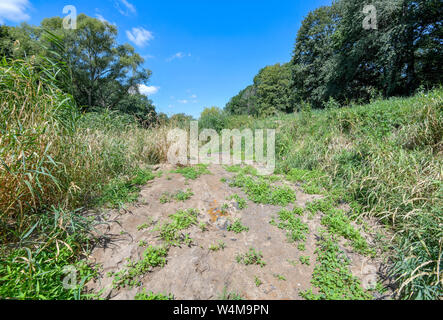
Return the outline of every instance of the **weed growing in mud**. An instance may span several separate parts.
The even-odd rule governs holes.
[[[295,191],[287,186],[271,186],[271,184],[262,177],[253,178],[251,176],[241,173],[236,176],[230,184],[231,187],[237,187],[242,189],[248,196],[250,200],[256,203],[276,205],[285,206],[289,204],[294,202],[296,199]]]
[[[114,273],[110,273],[110,276],[114,276],[113,283],[114,287],[118,288],[130,286],[131,288],[140,284],[137,278],[151,271],[155,267],[163,267],[166,263],[166,258],[168,251],[168,249],[164,247],[158,247],[150,246],[146,248],[143,254],[142,260],[137,262],[129,261],[129,264],[122,270]]]
[[[179,210],[174,214],[170,215],[172,222],[164,224],[157,229],[160,231],[160,238],[164,240],[168,245],[178,246],[183,243],[190,245],[192,241],[188,234],[184,235],[179,231],[187,229],[192,225],[196,225],[197,223],[198,210],[194,209],[190,209],[186,210]]]
[[[147,241],[143,240],[140,240],[138,244],[139,247],[146,247],[148,245]]]
[[[286,281],[286,277],[282,276],[284,275],[277,274],[272,275],[279,280],[282,281]]]
[[[238,209],[242,210],[247,208],[247,201],[239,196],[240,195],[234,194],[233,195],[227,198],[227,200],[235,200],[237,202],[238,208]]]
[[[226,248],[226,244],[222,241],[220,240],[217,245],[212,244],[209,246],[209,250],[211,251],[215,251],[224,250]]]
[[[250,248],[248,253],[242,254],[238,254],[236,257],[236,261],[241,264],[247,265],[251,265],[255,264],[258,265],[263,268],[266,264],[263,260],[263,256],[261,252],[257,252],[254,248]]]
[[[305,243],[299,243],[297,246],[298,250],[303,251],[307,250],[306,249],[306,247]]]
[[[185,167],[174,170],[173,172],[176,173],[182,174],[186,179],[195,180],[202,175],[206,174],[210,174],[210,172],[208,169],[208,165],[202,164],[198,164],[195,166]]]
[[[300,256],[299,259],[301,263],[301,264],[305,265],[310,266],[310,257],[308,256]]]
[[[274,225],[283,230],[287,230],[287,238],[289,242],[306,241],[307,234],[309,233],[309,229],[308,225],[302,222],[300,217],[296,217],[295,214],[298,214],[298,207],[292,212],[284,209],[278,212],[278,218],[280,222],[276,224],[275,219],[270,220],[270,224]]]
[[[152,300],[174,300],[174,298],[173,294],[169,294],[169,295],[159,293],[155,293],[151,291],[147,292],[145,288],[144,288],[142,292],[136,294],[134,299],[137,300],[145,300],[143,301]]]
[[[233,224],[229,225],[228,224],[227,230],[230,231],[234,232],[234,233],[238,234],[244,231],[247,232],[249,231],[249,227],[243,226],[240,219],[237,219]]]
[[[140,187],[156,177],[151,170],[142,170],[140,169],[135,172],[134,178],[128,180],[124,178],[116,178],[103,187],[102,193],[101,197],[96,200],[98,206],[102,206],[106,205],[112,208],[117,208],[122,206],[127,203],[132,203],[137,201],[140,189]]]
[[[190,199],[194,194],[191,189],[187,189],[186,191],[179,191],[174,195],[174,199],[180,201],[185,201]]]
[[[288,258],[287,262],[291,265],[295,267],[297,266],[297,261],[295,260],[289,260]]]
[[[219,296],[219,300],[244,300],[241,295],[235,292],[229,292],[227,291],[227,287],[224,287],[222,294]]]
[[[172,202],[172,200],[182,201],[186,201],[190,199],[194,194],[191,189],[188,188],[186,191],[179,190],[174,194],[167,192],[162,193],[162,194],[159,200],[162,204],[168,203]]]
[[[300,293],[300,296],[306,299],[313,300],[365,300],[372,299],[371,295],[366,292],[361,286],[360,280],[353,275],[349,269],[350,261],[340,249],[334,236],[323,232],[321,238],[318,242],[318,247],[316,250],[318,264],[315,266],[311,281],[312,285],[318,288],[319,294],[313,294],[312,289]]]
[[[256,275],[254,280],[256,287],[260,287],[263,283]]]
[[[203,233],[204,232],[207,231],[207,224],[204,222],[200,222],[199,227]]]
[[[342,236],[346,239],[350,241],[352,247],[358,252],[362,254],[370,254],[371,256],[375,256],[375,251],[369,247],[366,240],[361,236],[360,232],[351,225],[351,221],[349,217],[341,210],[333,209],[329,209],[326,214],[322,217],[321,222],[327,228],[329,232]]]
[[[305,193],[310,194],[324,194],[324,186],[327,185],[327,180],[328,176],[324,173],[317,170],[305,170],[297,168],[292,168],[286,176],[286,180],[294,182],[299,182],[303,183],[302,188]]]

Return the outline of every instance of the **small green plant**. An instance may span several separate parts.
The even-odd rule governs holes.
[[[243,300],[242,296],[239,294],[235,292],[229,292],[227,291],[227,287],[224,287],[222,294],[219,296],[219,300]]]
[[[230,184],[231,187],[238,187],[242,189],[248,196],[250,200],[256,203],[268,204],[284,206],[294,202],[296,199],[295,191],[287,186],[277,187],[279,186],[271,186],[270,183],[260,176],[256,178],[240,173],[233,180]]]
[[[349,269],[350,262],[344,253],[339,248],[337,241],[333,235],[332,236],[323,231],[321,237],[318,241],[318,246],[316,251],[318,264],[314,268],[311,282],[318,290],[320,294],[313,294],[312,288],[299,294],[306,299],[315,300],[364,300],[372,299],[371,295],[362,289],[360,281],[353,275]]]
[[[299,259],[301,263],[301,264],[306,265],[308,265],[309,267],[310,263],[310,257],[308,256],[300,256]]]
[[[228,226],[227,229],[229,231],[231,231],[238,234],[244,231],[247,232],[249,231],[249,228],[245,226],[243,226],[240,219],[236,219],[234,223]]]
[[[217,245],[212,244],[209,246],[209,250],[214,251],[224,250],[226,246],[226,244],[222,241],[220,240]]]
[[[358,252],[364,254],[369,254],[373,256],[375,255],[375,251],[369,247],[365,239],[361,235],[359,231],[352,226],[350,218],[346,216],[342,210],[333,209],[329,209],[323,217],[322,216],[321,223],[327,227],[330,232],[341,236],[350,241],[352,247]]]
[[[240,195],[235,194],[229,197],[228,196],[228,200],[235,200],[237,203],[239,209],[242,210],[246,208],[247,208],[247,201],[239,196]]]
[[[150,225],[149,223],[144,223],[142,224],[137,226],[137,230],[140,231],[147,229],[151,226]]]
[[[309,228],[307,224],[303,223],[299,217],[295,216],[295,214],[298,214],[298,207],[292,212],[284,209],[278,212],[278,218],[280,222],[277,224],[274,218],[269,223],[276,226],[279,228],[287,231],[287,238],[289,242],[305,241],[308,233],[309,233]]]
[[[145,288],[144,287],[143,291],[136,294],[134,299],[137,300],[174,300],[174,296],[171,294],[168,295],[159,293],[154,293],[151,291],[147,292]]]
[[[254,280],[256,287],[260,287],[263,283],[256,275]]]
[[[288,260],[290,259],[287,260],[289,264],[295,267],[296,265],[297,267],[297,261],[295,260]]]
[[[141,260],[137,262],[130,261],[126,267],[120,271],[114,273],[110,273],[110,275],[114,276],[113,283],[116,288],[124,287],[128,286],[132,288],[133,287],[141,284],[137,279],[141,276],[150,271],[155,267],[163,267],[166,263],[166,257],[168,252],[167,248],[150,246],[144,250],[144,252]]]
[[[250,248],[248,253],[242,254],[238,254],[236,257],[236,261],[241,264],[247,265],[251,265],[255,264],[261,266],[259,267],[263,267],[267,264],[263,261],[263,256],[261,252],[257,252],[254,248]]]
[[[279,280],[282,281],[286,281],[286,279],[283,275],[277,274],[272,275]]]
[[[207,230],[207,224],[204,222],[200,222],[199,225],[199,227],[203,233],[204,232]]]
[[[140,240],[138,244],[139,247],[146,247],[148,245],[147,241],[143,240]]]
[[[304,251],[306,250],[306,246],[305,243],[299,243],[297,247],[299,249],[297,250]]]
[[[180,201],[185,201],[190,199],[194,194],[191,189],[187,189],[186,191],[179,191],[174,195],[174,199]]]
[[[188,234],[183,234],[180,232],[188,228],[192,225],[196,225],[197,223],[198,210],[194,209],[190,209],[186,210],[179,210],[174,214],[170,216],[172,222],[164,224],[156,229],[160,231],[160,237],[169,245],[179,246],[180,244],[184,243],[189,245],[191,240]]]
[[[208,169],[208,165],[202,164],[198,164],[198,165],[190,167],[186,167],[180,168],[174,171],[176,173],[182,174],[186,179],[195,180],[199,177],[204,174],[210,174],[210,172]]]

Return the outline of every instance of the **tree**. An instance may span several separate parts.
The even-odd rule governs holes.
[[[11,58],[13,54],[12,48],[13,48],[12,44],[14,40],[13,39],[10,33],[9,27],[1,25],[0,26],[0,58],[3,57]]]
[[[118,109],[117,105],[130,94],[130,91],[139,93],[138,89],[139,85],[147,83],[151,75],[150,71],[141,67],[144,62],[142,57],[136,53],[133,47],[128,44],[118,45],[117,40],[118,31],[116,27],[106,22],[80,14],[77,19],[77,30],[63,30],[62,19],[57,17],[43,20],[41,26],[62,35],[64,38],[73,74],[74,88],[74,94],[78,103],[88,109],[94,106],[111,109]]]
[[[332,70],[331,62],[334,55],[333,36],[336,31],[339,20],[338,6],[334,4],[331,6],[323,6],[309,13],[307,17],[303,20],[301,28],[298,32],[293,57],[291,61],[294,97],[298,101],[304,101],[309,102],[316,107],[321,107],[324,101],[328,100],[333,93],[333,89],[329,85],[328,80]]]
[[[291,87],[292,76],[291,75],[291,70],[289,64],[280,65],[279,63],[272,66],[268,66],[262,69],[254,79],[254,85],[256,89],[258,114],[262,116],[278,114],[278,112],[289,113],[293,111],[293,105]]]

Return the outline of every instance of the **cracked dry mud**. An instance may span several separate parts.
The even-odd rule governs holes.
[[[309,226],[305,251],[300,251],[296,244],[287,242],[286,232],[269,223],[282,208],[278,206],[255,204],[238,188],[232,188],[221,178],[230,179],[235,175],[224,170],[222,166],[213,165],[208,168],[211,174],[205,174],[194,180],[187,180],[179,173],[170,173],[172,166],[165,165],[161,167],[163,174],[142,188],[138,203],[123,210],[114,210],[105,214],[107,223],[98,229],[103,235],[101,243],[93,251],[89,260],[102,266],[99,277],[87,285],[88,289],[95,292],[102,290],[102,297],[121,300],[134,299],[135,295],[143,290],[166,294],[173,294],[175,299],[193,300],[206,299],[220,299],[223,290],[238,293],[244,299],[256,300],[291,299],[301,299],[299,292],[311,288],[311,279],[316,260],[316,241],[319,234],[321,212],[309,219],[306,213],[301,220]],[[193,241],[191,246],[171,247],[166,258],[167,262],[164,267],[157,267],[142,276],[140,286],[121,288],[113,288],[113,278],[108,272],[116,272],[126,267],[128,258],[134,261],[140,260],[145,248],[138,245],[141,240],[150,245],[158,246],[163,244],[154,228],[170,220],[169,215],[174,214],[178,209],[199,209],[198,221],[207,223],[207,231],[202,231],[198,225],[192,226],[187,231]],[[375,279],[375,274],[380,267],[380,261],[357,254],[343,244],[342,249],[351,261],[350,270],[365,285]],[[240,264],[235,260],[238,253],[245,253],[252,247],[262,253],[265,266]],[[307,203],[323,196],[304,194],[296,184],[284,182],[296,191],[297,200],[286,208],[290,210],[295,206],[304,208]],[[172,193],[190,188],[194,194],[188,201],[177,201],[161,204],[160,198],[164,192]],[[226,222],[240,218],[243,225],[249,227],[249,231],[238,234],[226,230]],[[240,211],[235,200],[225,200],[234,193],[247,200],[248,207]],[[216,219],[210,213],[220,208],[224,203],[228,203],[227,216]],[[215,245],[222,241],[226,244],[223,250],[213,251],[209,250],[209,245]],[[310,256],[310,265],[301,264],[299,256]],[[145,223],[150,223],[149,228],[141,230],[137,227]],[[256,287],[255,278],[261,279],[262,284]],[[372,241],[366,234],[362,233],[371,246]],[[277,275],[283,276],[287,280],[278,279]],[[290,261],[296,261],[295,267]]]

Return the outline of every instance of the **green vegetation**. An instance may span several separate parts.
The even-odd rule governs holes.
[[[217,245],[212,244],[209,246],[209,250],[211,251],[215,251],[224,250],[226,246],[226,244],[222,241],[220,240]]]
[[[254,278],[254,282],[256,286],[256,287],[260,287],[263,283],[256,275]]]
[[[191,189],[187,189],[186,191],[179,190],[174,194],[172,194],[168,192],[164,192],[161,196],[159,200],[162,204],[168,203],[172,201],[173,200],[182,201],[186,201],[190,199],[194,194]]]
[[[302,241],[302,242],[306,241],[307,234],[309,234],[309,228],[307,224],[303,223],[299,217],[294,215],[299,214],[299,208],[295,208],[292,212],[284,209],[278,212],[278,218],[280,222],[277,224],[274,219],[271,220],[271,224],[279,227],[279,228],[287,231],[287,238],[289,242],[295,242]]]
[[[277,274],[272,275],[279,280],[282,281],[286,281],[286,277],[282,276],[284,275]]]
[[[202,164],[196,164],[198,165],[187,167],[183,167],[178,169],[172,172],[178,173],[183,175],[186,179],[195,180],[202,175],[206,174],[210,174],[210,171],[207,169],[208,165]]]
[[[162,247],[158,247],[150,246],[146,248],[143,254],[142,260],[136,262],[130,261],[126,267],[120,271],[113,273],[108,274],[114,277],[113,283],[116,288],[125,287],[132,287],[141,285],[138,279],[141,275],[142,276],[156,267],[163,267],[166,263],[166,257],[169,249]]]
[[[229,292],[227,291],[227,287],[224,287],[222,294],[220,295],[219,300],[244,300],[241,295],[235,292]]]
[[[299,259],[301,263],[301,264],[309,266],[310,264],[310,257],[308,256],[300,256]]]
[[[198,210],[194,209],[190,209],[186,210],[180,210],[173,214],[169,216],[173,222],[166,223],[156,229],[160,231],[160,238],[165,241],[167,245],[179,246],[183,243],[190,245],[192,241],[189,237],[189,235],[180,232],[187,229],[192,225],[197,225]]]
[[[273,186],[268,182],[264,178],[260,177],[255,178],[249,175],[247,175],[240,173],[235,176],[233,180],[230,184],[231,187],[238,187],[242,189],[248,196],[250,200],[256,203],[268,204],[284,206],[294,202],[296,200],[295,191],[290,188],[286,186],[281,187]]]
[[[254,248],[250,248],[248,253],[242,254],[238,254],[236,257],[236,261],[241,264],[247,265],[251,265],[255,264],[258,265],[263,268],[266,264],[263,260],[263,256],[261,252],[257,252]]]
[[[242,210],[246,208],[247,208],[247,201],[239,196],[240,195],[235,194],[229,197],[228,196],[228,200],[235,200],[237,203],[239,209]]]
[[[354,300],[368,300],[372,299],[371,295],[364,291],[361,287],[360,281],[354,277],[349,269],[350,262],[344,253],[340,250],[336,240],[333,236],[324,233],[323,238],[318,241],[318,247],[316,251],[318,264],[315,266],[311,282],[319,290],[319,294],[313,294],[312,290],[308,290],[299,294],[308,300],[341,300],[345,299]]]
[[[134,299],[137,300],[174,300],[174,296],[171,294],[168,295],[159,293],[154,293],[151,291],[147,292],[145,288],[144,287],[143,291],[136,294]]]
[[[228,224],[227,230],[238,234],[244,231],[247,232],[249,231],[249,228],[245,226],[243,226],[240,219],[236,219],[235,222],[229,225]]]

